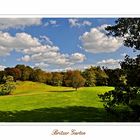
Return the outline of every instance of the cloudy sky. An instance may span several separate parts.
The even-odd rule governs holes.
[[[116,19],[112,18],[0,18],[0,71],[6,67],[13,67],[18,64],[22,64],[29,65],[33,67],[39,67],[44,70],[51,71],[71,69],[83,69],[88,67],[92,65],[97,66],[104,66],[110,68],[115,68],[119,67],[119,61],[123,60],[125,55],[127,54],[135,58],[136,53],[134,53],[132,49],[123,46],[122,40],[121,38],[107,37],[104,28],[108,25],[113,25]]]

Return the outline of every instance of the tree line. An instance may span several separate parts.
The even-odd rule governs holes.
[[[1,84],[6,82],[6,80],[5,80],[7,76],[12,76],[14,81],[16,82],[17,80],[24,81],[28,81],[39,82],[54,86],[63,86],[76,88],[76,89],[83,86],[87,87],[100,86],[122,86],[128,84],[126,85],[135,86],[139,86],[140,84],[140,71],[138,67],[137,69],[137,66],[140,60],[140,57],[138,57],[130,61],[130,60],[129,56],[126,56],[124,61],[120,63],[121,65],[121,69],[118,68],[114,69],[110,69],[102,67],[102,68],[98,66],[96,67],[91,66],[91,67],[86,69],[82,71],[78,70],[69,70],[65,72],[48,72],[44,71],[37,67],[33,68],[29,66],[21,65],[17,65],[14,67],[8,67],[6,68],[2,71],[0,71],[0,82]]]
[[[44,71],[37,67],[33,68],[29,67],[31,66],[19,65],[14,66],[16,67],[8,67],[6,68],[2,71],[0,71],[0,82],[1,84],[5,82],[5,77],[10,76],[12,76],[14,81],[16,82],[17,80],[24,81],[30,81],[39,82],[54,86],[70,86],[76,88],[83,86],[87,87],[98,86],[114,86],[118,84],[125,84],[126,82],[126,77],[124,71],[121,69],[111,69],[96,67],[91,66],[91,67],[86,69],[82,71],[78,70],[69,70],[65,72],[48,72]],[[76,85],[77,83],[77,87]]]

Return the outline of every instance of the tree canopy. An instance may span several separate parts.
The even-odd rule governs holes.
[[[108,35],[111,35],[117,37],[122,37],[124,41],[124,44],[125,46],[133,48],[137,50],[140,50],[140,18],[120,18],[115,21],[116,24],[112,26],[109,26],[105,29],[108,31]]]

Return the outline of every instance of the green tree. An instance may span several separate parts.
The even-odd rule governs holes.
[[[14,83],[14,79],[13,76],[9,76],[5,77],[4,75],[4,78],[5,82],[1,87],[0,95],[8,95],[12,93],[10,92],[14,91],[12,90],[16,88]]]
[[[96,77],[96,85],[100,86],[104,86],[108,84],[108,76],[105,72],[104,70],[99,67],[95,67],[92,69],[94,69]]]
[[[126,75],[123,69],[115,68],[117,69],[106,69],[108,68],[104,69],[104,70],[108,76],[108,85],[111,86],[122,86],[126,85],[127,82]]]
[[[124,42],[124,44],[126,47],[130,47],[136,49],[136,50],[140,50],[140,18],[120,18],[115,21],[116,24],[112,26],[109,26],[105,29],[108,31],[108,35],[111,35],[117,37],[122,37]]]
[[[56,86],[61,86],[63,83],[63,75],[61,73],[57,72],[53,72],[52,75],[51,81],[51,85]]]
[[[26,80],[30,80],[30,76],[33,70],[31,67],[23,65],[16,65],[15,69],[16,68],[18,68],[21,72],[21,80],[26,81]]]
[[[85,86],[90,87],[97,85],[96,84],[96,78],[95,71],[91,68],[87,69],[85,69],[82,73],[83,79],[84,77],[86,81],[85,82]]]
[[[122,120],[135,121],[140,121],[140,106],[139,102],[140,94],[140,87],[135,87],[140,85],[135,83],[140,83],[138,79],[139,79],[139,75],[140,63],[139,54],[136,59],[131,58],[128,56],[126,56],[125,60],[121,64],[122,69],[124,69],[126,73],[128,84],[128,85],[121,87],[116,87],[114,91],[111,91],[103,95],[99,95],[99,97],[103,99],[107,99],[104,105],[107,110],[112,111],[113,109],[113,113],[116,113],[117,115],[122,117]],[[135,49],[136,50],[140,50],[140,18],[120,18],[116,20],[116,24],[112,26],[109,26],[105,29],[108,31],[108,35],[111,35],[117,37],[122,37],[124,41],[124,45],[127,47],[130,47]],[[120,110],[117,114],[116,108],[120,106],[123,110],[123,112],[121,115]],[[126,108],[122,108],[126,106],[127,107],[127,111],[126,113]],[[131,81],[132,79],[132,83]]]
[[[4,83],[4,79],[3,78],[6,74],[5,75],[5,71],[0,71],[0,84],[3,83]]]
[[[121,61],[121,67],[124,71],[126,73],[127,83],[129,86],[140,86],[140,55],[137,56],[137,58],[131,58],[127,55],[126,54],[125,59],[122,63]]]

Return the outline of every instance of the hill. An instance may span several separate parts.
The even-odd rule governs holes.
[[[98,94],[102,93],[106,93],[105,92],[113,89],[113,87],[85,87],[81,88],[77,91],[76,92],[73,88],[65,87],[58,87],[50,86],[40,83],[25,81],[27,82],[17,82],[15,91],[13,91],[12,95],[4,96],[0,96],[0,121],[3,122],[58,122],[80,122],[97,121],[95,122],[102,121],[109,121],[113,120],[109,118],[106,113],[103,107],[103,105],[99,98],[98,99]]]

